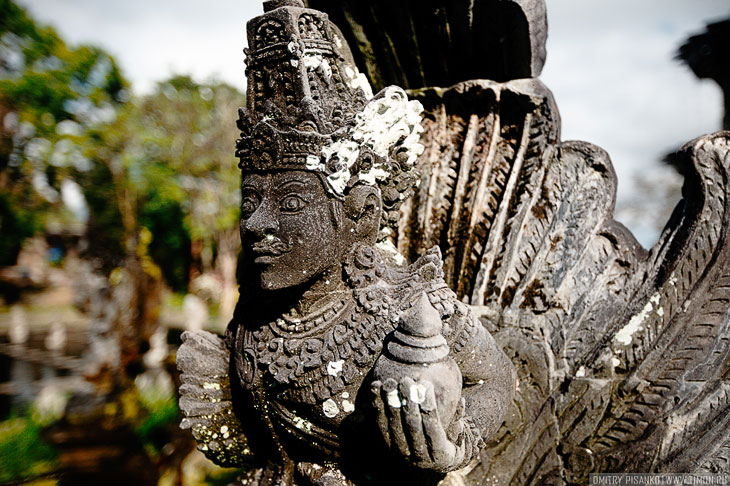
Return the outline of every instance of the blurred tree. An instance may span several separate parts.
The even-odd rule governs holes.
[[[244,96],[234,88],[222,83],[197,83],[187,76],[177,76],[159,84],[154,92],[133,103],[130,114],[120,119],[126,123],[125,131],[132,136],[122,162],[127,168],[130,181],[141,199],[138,210],[140,221],[155,235],[150,245],[150,255],[162,268],[167,281],[178,288],[191,277],[214,274],[218,280],[222,314],[231,317],[237,294],[235,274],[237,254],[239,246],[238,230],[240,174],[232,148],[238,133],[234,122],[238,107],[243,104]]]
[[[69,211],[64,212],[64,201],[73,209],[75,218],[82,221],[86,217],[78,186],[74,181],[77,175],[92,169],[86,154],[90,140],[83,136],[87,129],[100,127],[114,120],[118,106],[127,99],[127,84],[112,58],[101,49],[89,46],[69,48],[52,28],[38,26],[24,10],[9,0],[0,0],[0,265],[14,264],[23,239],[37,232],[55,218],[69,219]]]
[[[120,451],[135,449],[122,440],[142,414],[127,402],[135,390],[134,379],[143,369],[143,356],[158,325],[163,279],[177,290],[188,290],[191,276],[214,275],[223,316],[231,316],[237,294],[235,273],[238,244],[237,228],[240,174],[233,154],[236,110],[243,102],[243,94],[220,82],[200,84],[183,75],[159,84],[152,94],[132,99],[128,86],[112,58],[98,47],[69,48],[52,28],[39,26],[13,1],[0,0],[0,265],[14,265],[22,240],[55,223],[85,223],[87,244],[85,280],[77,289],[79,301],[85,301],[90,319],[89,346],[84,357],[86,377],[96,385],[94,394],[72,398],[66,411],[84,437],[92,437],[94,431],[106,430],[119,439]],[[65,451],[95,445],[90,443],[73,444],[68,441],[68,423],[60,423],[61,432],[52,442]],[[100,426],[111,412],[113,427]],[[120,459],[120,467],[132,462]],[[104,435],[103,444],[113,440]]]
[[[87,375],[97,386],[97,390],[106,390],[104,408],[123,399],[141,369],[147,346],[158,324],[162,278],[182,290],[187,289],[192,247],[207,249],[198,256],[202,272],[217,273],[228,292],[231,315],[237,292],[235,274],[237,233],[239,173],[232,149],[237,132],[233,120],[243,95],[231,87],[219,83],[199,84],[186,77],[176,77],[159,84],[155,92],[120,106],[114,121],[85,129],[83,136],[88,141],[86,155],[92,168],[76,177],[88,203],[90,252],[110,270],[109,278],[88,291],[91,317]],[[188,454],[183,443],[177,450]],[[132,422],[140,417],[134,412]]]
[[[0,0],[0,265],[13,264],[22,241],[62,215],[70,219],[62,201],[70,201],[77,220],[87,223],[89,255],[96,258],[105,274],[122,264],[127,255],[135,252],[139,228],[146,227],[153,236],[149,246],[150,257],[159,265],[166,281],[177,290],[187,290],[190,278],[215,270],[223,289],[223,314],[231,312],[235,299],[235,263],[238,246],[237,229],[239,176],[232,148],[237,133],[234,122],[236,109],[245,99],[236,89],[221,83],[199,84],[182,75],[159,84],[154,93],[129,103],[128,85],[111,57],[96,47],[69,48],[52,28],[39,26],[19,7],[10,0]]]

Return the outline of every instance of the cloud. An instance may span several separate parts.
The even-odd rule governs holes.
[[[262,12],[261,3],[248,0],[217,0],[213,2],[201,2],[197,0],[157,0],[153,1],[127,0],[123,2],[101,2],[97,0],[18,0],[35,18],[56,28],[66,40],[73,44],[88,43],[99,45],[112,53],[121,65],[125,75],[132,79],[135,91],[144,93],[152,89],[157,82],[177,73],[188,73],[201,80],[214,76],[242,89],[246,86],[242,51],[246,42],[245,27],[246,21]]]

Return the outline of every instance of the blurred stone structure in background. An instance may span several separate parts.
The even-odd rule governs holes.
[[[699,79],[711,79],[717,83],[723,91],[725,103],[725,115],[723,123],[723,129],[730,130],[730,64],[728,60],[730,53],[730,19],[708,24],[706,31],[691,37],[680,47],[677,53],[677,58],[687,65]]]
[[[588,142],[560,142],[560,116],[550,91],[537,79],[545,59],[546,18],[544,0],[427,1],[358,1],[310,0],[308,6],[326,12],[330,20],[296,0],[266,1],[267,15],[249,23],[249,111],[243,114],[238,152],[244,172],[242,234],[246,267],[238,309],[225,340],[206,333],[189,334],[177,357],[183,380],[181,407],[201,449],[216,463],[244,467],[242,484],[334,485],[405,484],[402,478],[378,476],[384,466],[362,450],[387,449],[410,465],[448,473],[442,485],[526,485],[587,484],[590,472],[730,472],[730,401],[728,390],[730,327],[730,239],[730,135],[724,131],[688,142],[675,156],[686,168],[683,195],[656,245],[646,251],[613,216],[616,180],[608,154]],[[442,279],[449,288],[426,293],[446,326],[452,316],[471,314],[479,318],[478,332],[490,332],[517,369],[519,387],[503,423],[474,460],[454,471],[422,460],[419,434],[400,435],[391,428],[401,412],[409,428],[408,390],[375,382],[375,399],[365,390],[340,402],[337,376],[358,357],[347,351],[352,327],[335,327],[330,348],[305,340],[336,322],[342,288],[328,286],[344,275],[365,297],[366,306],[387,314],[388,289],[398,267],[387,264],[387,251],[413,265],[400,267],[415,287]],[[359,189],[358,180],[371,180],[386,209],[378,238],[385,253],[354,254],[341,271],[312,270],[313,262],[340,257],[348,242],[325,231],[315,237],[288,227],[286,213],[304,211],[319,198],[300,188],[302,200],[272,205],[270,192],[288,183],[265,171],[273,164],[294,164],[306,153],[306,170],[322,172],[322,185],[347,198]],[[371,104],[369,86],[353,67],[343,79],[340,64],[354,61],[376,90],[398,83],[425,108],[419,142],[424,148],[413,165],[419,180],[409,200],[399,196],[407,185],[379,186],[371,168],[393,171],[360,128],[362,108]],[[396,328],[384,328],[368,348],[377,356],[397,355],[390,346],[409,342],[405,313]],[[364,430],[383,433],[379,444],[347,435],[348,419],[328,421],[342,412]],[[357,204],[346,205],[341,221],[381,208],[365,191]],[[317,373],[324,359],[331,379],[320,396],[310,364]],[[409,152],[394,157],[403,173],[411,172]],[[321,299],[334,302],[318,316],[307,316]],[[417,273],[431,260],[437,280]],[[346,128],[323,132],[323,118]],[[311,296],[306,290],[325,275],[329,278]],[[296,244],[318,248],[296,258]],[[406,144],[414,131],[405,130],[394,146]],[[308,220],[322,229],[322,208]],[[312,435],[310,448],[291,445]],[[384,388],[387,407],[376,399]],[[386,100],[393,87],[373,98]],[[325,399],[321,414],[311,407]],[[352,469],[351,454],[361,459]],[[363,386],[375,378],[368,372]],[[300,238],[282,238],[292,231]]]

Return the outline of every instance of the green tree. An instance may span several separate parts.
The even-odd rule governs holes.
[[[215,272],[222,281],[221,313],[226,316],[231,315],[236,297],[235,268],[239,242],[238,237],[239,197],[240,175],[233,149],[238,132],[235,126],[236,109],[244,103],[244,96],[234,88],[222,83],[199,84],[184,76],[178,76],[160,84],[156,92],[142,101],[140,121],[146,128],[147,143],[159,162],[176,174],[175,186],[182,190],[181,204],[185,215],[184,221],[190,236],[191,276],[201,273]]]
[[[223,285],[222,312],[226,314],[232,311],[236,295],[235,270],[238,247],[239,186],[241,177],[233,151],[236,135],[235,118],[237,109],[244,101],[243,95],[233,87],[218,82],[200,84],[185,76],[177,76],[159,84],[154,92],[130,103],[115,122],[96,135],[104,148],[96,160],[105,160],[117,188],[118,205],[128,213],[123,216],[123,227],[132,232],[134,227],[146,227],[154,235],[149,247],[150,255],[161,268],[167,282],[181,290],[186,290],[189,278],[204,273],[215,273]],[[91,188],[95,184],[83,184]]]
[[[25,11],[10,0],[0,0],[0,265],[13,264],[23,239],[43,229],[50,218],[69,217],[62,203],[64,192],[79,190],[74,181],[78,174],[87,172],[92,168],[88,158],[90,140],[84,136],[87,129],[100,127],[115,120],[118,108],[127,98],[127,84],[112,57],[99,48],[90,46],[68,47],[52,28],[40,26],[29,17]]]
[[[129,88],[112,57],[94,46],[68,47],[52,28],[37,25],[22,8],[8,0],[0,0],[0,211],[0,265],[13,264],[23,239],[44,229],[52,221],[65,223],[74,219],[62,202],[65,191],[83,192],[88,214],[77,214],[87,225],[90,254],[102,262],[106,273],[129,264],[130,257],[151,272],[161,272],[167,282],[178,290],[186,290],[191,276],[214,273],[223,284],[223,314],[230,314],[236,298],[235,269],[238,246],[237,227],[240,176],[233,153],[236,109],[245,101],[243,95],[231,86],[216,82],[200,84],[185,76],[177,76],[158,85],[156,90],[145,97],[130,99]],[[146,255],[140,256],[140,235],[143,228],[152,239],[144,245]]]

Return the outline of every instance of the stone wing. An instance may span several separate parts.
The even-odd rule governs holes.
[[[647,253],[613,216],[616,179],[607,153],[585,142],[559,142],[557,112],[549,92],[536,79],[500,83],[468,81],[445,90],[423,90],[414,94],[426,107],[421,186],[410,203],[403,206],[397,247],[411,259],[435,244],[442,248],[446,279],[461,299],[473,307],[519,369],[520,386],[511,416],[478,465],[466,476],[467,484],[484,484],[494,476],[509,484],[583,484],[590,472],[625,471],[727,471],[730,445],[729,356],[730,329],[727,316],[730,303],[728,184],[730,173],[730,133],[723,132],[693,140],[676,155],[687,173],[683,196],[657,244]]]
[[[689,472],[730,472],[730,399],[728,395],[730,371],[730,312],[730,238],[727,233],[730,228],[730,132],[721,132],[691,141],[676,156],[685,170],[684,199],[678,204],[659,241],[652,249],[630,286],[632,296],[626,309],[603,327],[609,339],[599,351],[610,355],[614,366],[610,389],[601,390],[600,380],[609,377],[594,364],[583,379],[570,384],[562,406],[572,417],[561,426],[567,431],[576,420],[575,413],[603,395],[594,420],[581,420],[584,432],[562,436],[565,443],[580,444],[594,454],[596,467],[602,470]],[[594,354],[593,363],[598,363],[599,357]]]
[[[520,388],[508,420],[477,464],[451,478],[452,484],[586,484],[589,472],[730,471],[730,353],[730,298],[728,184],[730,177],[730,133],[724,132],[690,141],[677,155],[685,168],[684,195],[657,244],[646,252],[623,226],[613,220],[616,178],[609,157],[602,149],[583,142],[560,142],[560,117],[550,91],[537,79],[544,59],[544,2],[539,0],[425,1],[419,2],[309,0],[311,6],[327,11],[355,50],[355,59],[377,89],[392,83],[408,87],[425,108],[423,144],[427,147],[419,160],[422,181],[414,197],[403,205],[396,244],[411,262],[435,244],[442,249],[446,280],[462,300],[471,304],[519,369]],[[480,46],[491,46],[490,57],[479,57]],[[491,23],[499,27],[494,30],[476,28]],[[490,31],[504,43],[495,46]],[[507,26],[512,34],[499,34]]]

